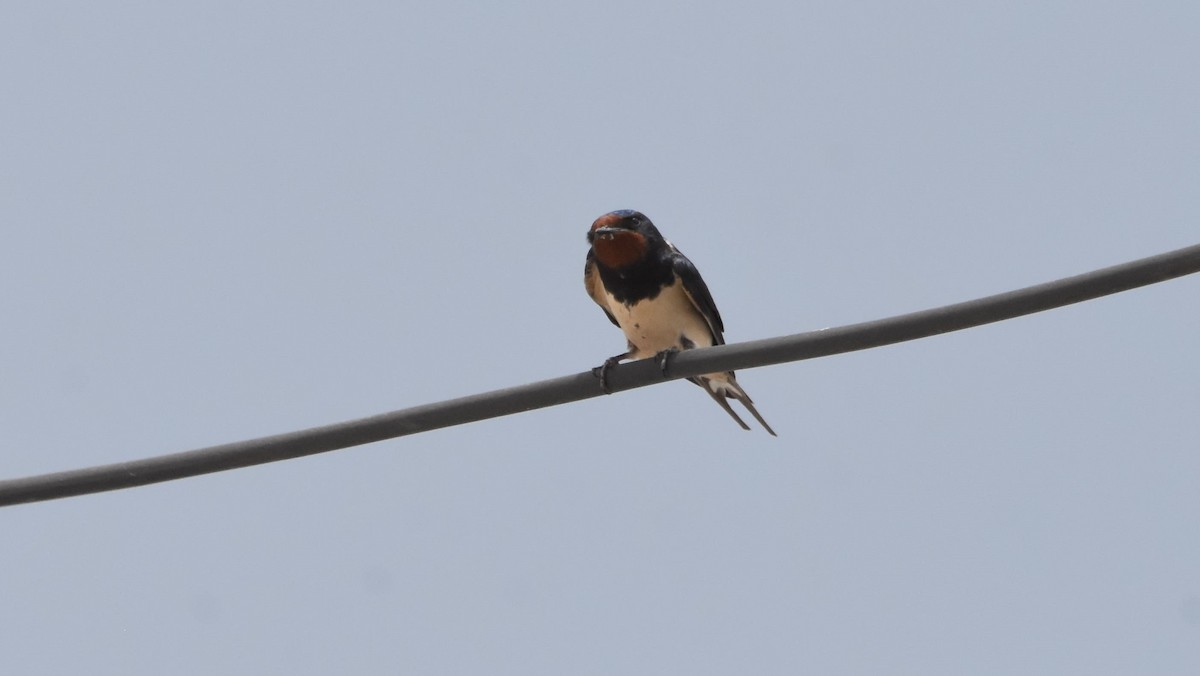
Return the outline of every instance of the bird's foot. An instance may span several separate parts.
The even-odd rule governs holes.
[[[601,387],[605,394],[612,394],[612,389],[607,379],[607,373],[609,369],[617,364],[628,355],[627,353],[608,358],[601,366],[592,369],[592,373],[599,378]]]
[[[661,374],[666,377],[670,359],[681,350],[675,347],[671,347],[656,354],[655,358],[660,368]]]

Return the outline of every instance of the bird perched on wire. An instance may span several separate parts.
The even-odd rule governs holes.
[[[586,260],[584,282],[588,293],[613,323],[623,331],[628,341],[628,352],[609,358],[599,370],[602,385],[607,391],[606,370],[621,360],[657,357],[665,371],[668,357],[676,351],[724,344],[722,321],[708,288],[693,263],[665,238],[644,214],[632,210],[620,210],[603,215],[593,223],[586,237],[591,247]],[[730,406],[728,399],[737,399],[771,435],[776,434],[759,413],[750,398],[737,382],[733,371],[700,375],[687,379],[701,387],[745,430],[751,429]]]

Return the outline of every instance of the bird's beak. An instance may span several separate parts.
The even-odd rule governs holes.
[[[592,231],[596,238],[607,240],[611,240],[620,232],[622,232],[622,228],[608,227],[602,227]]]

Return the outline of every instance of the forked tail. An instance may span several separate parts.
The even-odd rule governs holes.
[[[778,436],[757,410],[751,399],[736,381],[732,372],[715,377],[703,376],[688,379],[702,387],[709,396],[720,406],[745,430],[751,429],[732,408],[728,402],[730,398],[737,399],[772,436]]]

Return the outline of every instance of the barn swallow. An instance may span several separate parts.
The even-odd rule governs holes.
[[[723,323],[709,290],[693,263],[665,238],[644,214],[631,210],[619,210],[601,216],[592,225],[586,237],[591,247],[586,260],[584,279],[587,292],[606,314],[609,320],[623,331],[628,343],[628,351],[609,359],[599,369],[602,385],[607,389],[605,374],[608,368],[623,359],[635,360],[656,357],[665,372],[668,357],[678,351],[724,344]],[[756,409],[751,399],[736,381],[734,371],[699,375],[688,379],[698,385],[744,429],[751,429],[730,406],[728,399],[737,399],[772,436],[776,435]]]

